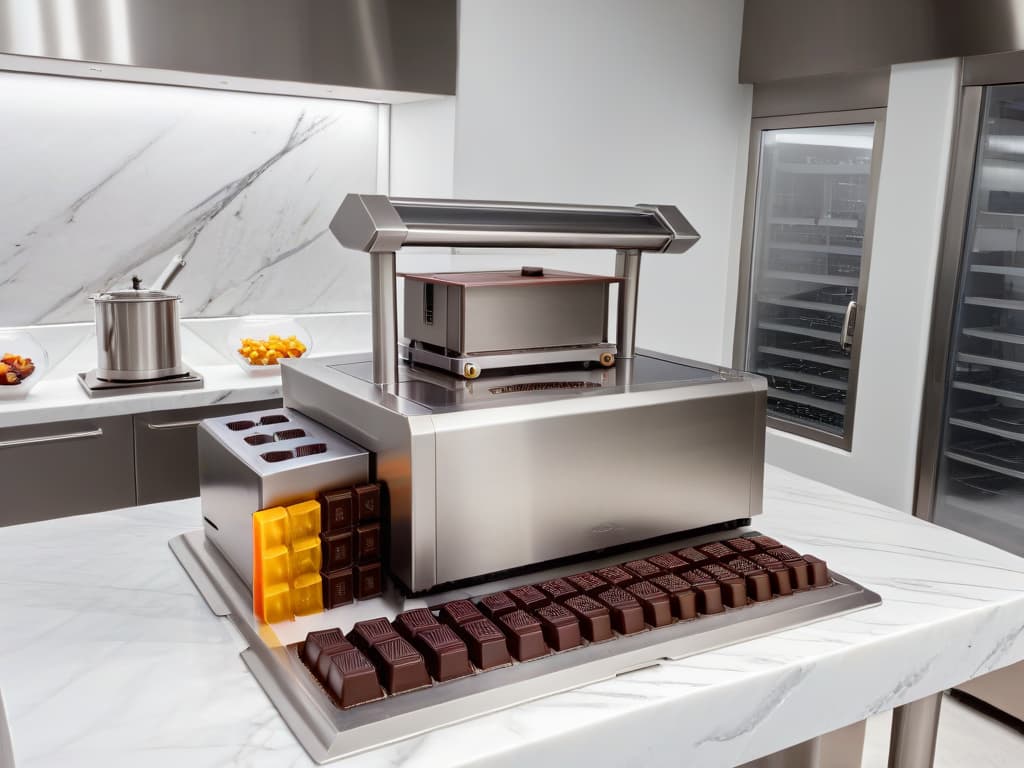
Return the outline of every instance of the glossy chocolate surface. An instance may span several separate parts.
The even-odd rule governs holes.
[[[512,656],[519,661],[526,661],[549,654],[549,650],[545,642],[540,622],[532,614],[520,609],[500,616],[497,623],[506,636]]]
[[[608,608],[611,616],[612,626],[619,633],[625,635],[633,634],[644,629],[644,620],[642,608],[635,598],[620,587],[611,587],[597,594],[596,599]]]
[[[472,674],[466,643],[448,626],[439,624],[436,628],[425,630],[416,637],[415,644],[424,657],[430,676],[439,682],[443,682]]]
[[[535,614],[541,624],[542,630],[546,642],[554,651],[562,651],[577,647],[581,644],[582,639],[579,620],[571,611],[562,605],[553,603],[535,610]]]
[[[470,659],[477,668],[484,670],[507,665],[511,663],[511,657],[504,633],[491,621],[485,618],[465,623],[459,627],[459,633],[467,645]]]
[[[480,599],[478,603],[479,610],[488,618],[494,619],[503,614],[515,610],[518,606],[506,592],[498,592],[486,596]]]
[[[613,638],[610,613],[608,608],[594,599],[586,595],[577,595],[566,600],[564,606],[576,615],[580,622],[581,633],[589,642],[602,642]]]
[[[650,626],[657,627],[668,625],[672,620],[672,613],[669,595],[651,582],[643,581],[626,587],[626,591],[630,593],[639,603],[643,612],[644,621]]]
[[[560,603],[569,598],[580,593],[580,591],[566,580],[561,578],[557,578],[536,585],[539,590],[549,597],[552,601]]]
[[[402,612],[397,615],[393,623],[395,630],[409,641],[413,641],[418,634],[424,631],[431,630],[441,626],[430,610],[426,608],[420,608]]]
[[[317,498],[321,506],[321,532],[330,532],[350,529],[353,525],[355,520],[354,511],[354,498],[350,489],[340,489],[320,493]]]

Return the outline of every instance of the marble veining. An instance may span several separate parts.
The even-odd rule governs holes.
[[[348,312],[368,309],[368,268],[365,255],[344,250],[326,230],[345,193],[377,191],[378,106],[369,104],[0,72],[4,119],[0,124],[0,146],[5,147],[5,178],[18,180],[0,189],[0,327],[91,320],[90,294],[115,287],[128,287],[132,274],[152,282],[175,252],[186,255],[188,265],[173,287],[183,298],[183,316],[218,316],[263,313]]]
[[[835,569],[883,595],[880,606],[637,671],[386,746],[338,763],[355,767],[578,765],[611,766],[679,763],[711,767],[736,765],[1024,659],[1024,560],[991,546],[768,466],[764,515],[754,521],[757,529],[825,557]],[[312,765],[238,657],[243,644],[229,622],[212,615],[167,548],[170,537],[198,526],[198,503],[190,500],[0,529],[0,679],[18,768],[71,765],[224,766]],[[339,623],[349,624],[351,615],[340,609]]]

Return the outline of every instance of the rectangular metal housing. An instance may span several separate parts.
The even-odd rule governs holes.
[[[608,369],[555,371],[464,381],[402,363],[397,386],[374,386],[369,358],[297,359],[282,365],[285,403],[375,452],[377,479],[387,484],[390,507],[390,572],[408,591],[419,592],[444,584],[753,516],[761,513],[765,416],[765,383],[759,377],[647,353]]]
[[[355,485],[369,481],[369,457],[367,451],[296,412],[279,408],[207,419],[201,422],[198,431],[201,504],[205,535],[223,554],[248,587],[252,588],[252,515],[259,510],[314,498],[319,491]],[[310,444],[323,444],[324,452],[273,462],[264,461],[262,454],[272,451],[291,450]],[[296,438],[277,440],[273,435],[286,429],[301,429],[306,435]],[[258,445],[249,445],[244,438],[267,434],[272,440]],[[262,418],[285,416],[288,422],[261,425]],[[252,428],[235,430],[228,425],[248,421],[255,422]]]

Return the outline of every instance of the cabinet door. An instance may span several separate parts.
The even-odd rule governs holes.
[[[0,486],[3,502],[0,506],[0,526],[132,506],[136,504],[131,415],[108,418],[70,421],[0,429]]]
[[[280,399],[138,414],[134,418],[135,460],[135,480],[139,505],[191,497],[199,495],[198,457],[196,432],[198,423],[203,419],[282,406]]]
[[[750,177],[744,237],[745,280],[736,336],[739,342],[736,365],[768,378],[768,425],[846,449],[851,447],[860,337],[864,315],[869,253],[884,110],[861,110],[823,115],[760,119],[753,122]]]

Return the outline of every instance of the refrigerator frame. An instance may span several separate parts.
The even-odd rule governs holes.
[[[807,425],[795,423],[768,413],[766,426],[847,451],[852,451],[856,404],[864,321],[866,316],[873,232],[884,143],[886,106],[879,107],[760,117],[752,118],[748,149],[748,168],[741,241],[738,302],[734,338],[733,367],[739,370],[748,370],[747,360],[754,275],[754,240],[757,198],[761,171],[761,133],[766,130],[807,128],[874,123],[869,193],[866,205],[864,239],[861,251],[860,272],[853,346],[851,352],[843,435],[837,435]]]

